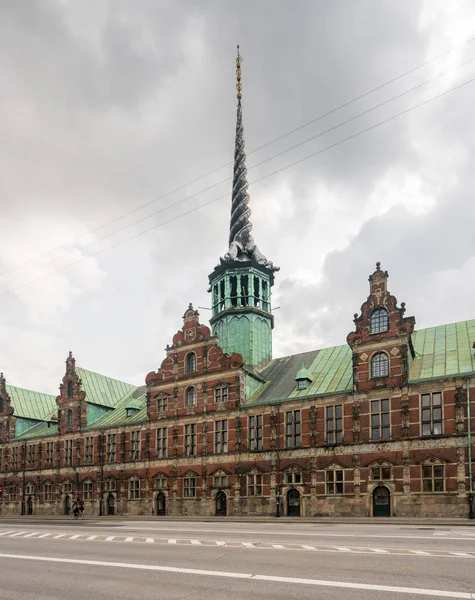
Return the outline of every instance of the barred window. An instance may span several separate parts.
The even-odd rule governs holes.
[[[287,412],[286,413],[286,447],[296,447],[301,445],[301,410],[296,410]]]
[[[247,477],[247,492],[248,496],[261,496],[263,492],[262,474],[249,474]]]
[[[168,409],[168,395],[164,394],[159,394],[156,399],[157,413],[166,412]]]
[[[129,480],[129,499],[139,499],[140,497],[140,480],[136,478],[134,478]]]
[[[86,437],[85,440],[85,465],[89,465],[93,464],[94,454],[94,438],[92,437]]]
[[[343,494],[344,476],[344,470],[331,469],[326,471],[326,494]]]
[[[192,476],[189,476],[184,478],[184,497],[187,498],[192,498],[196,497],[196,477]]]
[[[131,460],[135,461],[140,459],[140,431],[132,431],[131,434],[131,439],[130,456]]]
[[[422,434],[424,436],[437,435],[442,435],[442,396],[441,392],[437,392],[430,394],[423,394],[421,397],[421,412]]]
[[[43,491],[44,501],[52,501],[52,483],[50,482],[45,482],[44,486],[43,487]]]
[[[371,375],[373,378],[380,377],[384,377],[389,375],[389,360],[387,355],[383,352],[379,352],[372,357],[371,364]]]
[[[254,416],[249,416],[248,419],[249,448],[250,451],[262,450],[263,446],[263,415],[256,415]]]
[[[284,473],[284,479],[285,483],[290,485],[295,484],[300,484],[302,481],[301,471],[289,471]]]
[[[326,440],[328,444],[337,444],[342,443],[343,419],[343,409],[342,405],[326,406]]]
[[[379,333],[388,331],[389,325],[388,313],[386,309],[382,308],[377,308],[371,313],[370,320],[370,333]]]
[[[197,369],[197,358],[195,352],[191,352],[187,355],[186,360],[186,372],[188,373],[195,372]]]
[[[228,387],[226,386],[219,386],[215,388],[214,393],[214,399],[216,403],[228,402]]]
[[[47,467],[51,467],[53,463],[54,455],[54,442],[47,442],[46,445],[46,465]]]
[[[89,480],[83,482],[83,499],[86,500],[92,500],[93,498],[93,482]]]
[[[215,422],[215,453],[224,453],[228,452],[228,425],[227,420],[219,420]]]
[[[391,468],[389,467],[375,467],[371,468],[371,474],[372,480],[377,481],[391,480]]]
[[[422,465],[422,486],[423,492],[427,492],[431,493],[438,492],[444,492],[445,484],[445,465],[441,464],[436,464],[432,465]]]
[[[70,439],[65,441],[65,465],[68,466],[72,466],[73,458],[73,441],[74,440]]]
[[[195,455],[196,449],[196,424],[186,424],[185,427],[185,455],[190,456]]]
[[[167,429],[168,428],[164,427],[162,428],[158,428],[156,434],[156,442],[157,458],[167,458],[167,446],[168,442]]]
[[[371,425],[372,439],[373,441],[388,440],[390,439],[390,410],[388,398],[383,400],[377,400],[371,401]]]
[[[196,404],[196,388],[193,386],[191,386],[187,388],[186,393],[186,406],[189,407],[194,407]]]
[[[108,434],[107,437],[107,462],[116,462],[116,434]]]

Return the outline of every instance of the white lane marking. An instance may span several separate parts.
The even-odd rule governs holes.
[[[38,539],[40,539],[48,537],[50,534],[51,533],[46,533],[44,534],[43,534],[39,536],[38,535]]]
[[[301,547],[306,550],[310,550],[314,551],[317,549],[313,546],[309,545],[302,545]]]
[[[201,541],[196,539],[192,539],[190,540],[192,545],[202,545]]]
[[[168,539],[168,544],[177,544],[177,540],[175,539]]]
[[[0,536],[5,536],[9,534],[14,533],[14,531],[5,531],[1,533],[0,532]]]
[[[20,532],[22,531],[14,533],[8,537],[12,537],[10,538],[21,536],[27,533],[28,532]]]
[[[462,552],[460,552],[450,551],[450,554],[453,555],[463,557],[475,558],[475,555]]]
[[[87,536],[86,541],[91,541],[97,538],[99,536],[95,535],[92,535],[88,537]]]
[[[29,538],[38,534],[38,532],[32,532],[34,533],[30,533],[24,536],[25,538]]]
[[[134,541],[134,537],[126,537],[125,540],[125,542],[132,542]]]
[[[62,533],[64,534],[60,534],[53,536],[53,539],[58,539],[63,537],[67,534]]]
[[[216,545],[219,546],[223,546],[227,543],[224,541],[216,541]]]
[[[389,550],[376,548],[370,548],[368,549],[376,553],[389,553]]]
[[[105,541],[109,542],[114,540],[115,538],[115,536],[107,536],[105,540]]]
[[[430,552],[419,550],[410,550],[410,552],[415,554],[418,555],[422,555],[431,556]]]
[[[272,547],[276,549],[285,549],[286,547],[284,545],[278,544],[272,544]]]
[[[76,534],[72,536],[68,539],[72,540],[75,540],[81,537],[82,534]]]
[[[242,546],[248,548],[255,548],[255,547],[254,543],[248,542],[241,542]]]
[[[354,552],[354,550],[350,548],[344,547],[335,547],[335,549],[340,551],[347,552]]]
[[[91,560],[72,558],[65,558],[25,555],[6,554],[2,553],[0,558],[59,563],[68,564],[120,568],[172,573],[247,580],[286,583],[296,585],[309,585],[319,587],[327,587],[379,591],[397,593],[472,600],[475,596],[470,593],[456,591],[403,587],[349,582],[287,577],[282,576],[262,575],[254,573],[229,572],[154,565]]]
[[[146,538],[146,543],[154,543],[154,539],[152,538]]]

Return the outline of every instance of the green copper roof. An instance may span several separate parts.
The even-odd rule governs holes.
[[[94,422],[90,429],[103,429],[123,425],[134,424],[142,422],[146,420],[146,386],[142,386],[137,388],[133,388],[125,397],[121,399],[114,409],[100,419]],[[131,407],[138,409],[133,415],[127,417],[127,408]]]
[[[89,371],[77,366],[76,371],[82,382],[82,389],[86,391],[86,402],[113,408],[118,402],[122,398],[131,391],[137,389],[133,385]]]
[[[11,399],[14,410],[14,415],[28,419],[42,420],[49,416],[57,411],[56,398],[55,396],[21,388],[7,384],[6,388]]]
[[[44,437],[55,436],[58,434],[58,423],[51,423],[50,427],[48,427],[48,423],[46,421],[42,421],[29,429],[21,435],[16,436],[16,439],[20,440],[27,439],[32,439],[40,437]]]

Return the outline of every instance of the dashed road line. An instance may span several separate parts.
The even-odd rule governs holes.
[[[430,551],[404,548],[385,548],[363,547],[333,546],[302,544],[279,544],[268,542],[253,542],[234,540],[202,540],[194,538],[157,538],[141,536],[115,536],[63,533],[55,534],[51,532],[40,534],[40,532],[8,531],[2,531],[0,535],[4,540],[10,538],[23,539],[27,538],[31,540],[44,538],[80,541],[91,541],[120,543],[163,544],[186,546],[198,546],[261,550],[266,549],[273,550],[301,550],[315,552],[363,554],[375,554],[393,556],[410,556],[450,558],[475,559],[475,552],[468,552],[445,550],[434,550]]]

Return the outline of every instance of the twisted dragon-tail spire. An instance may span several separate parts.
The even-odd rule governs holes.
[[[251,212],[249,204],[250,200],[248,190],[246,159],[242,115],[242,87],[241,70],[242,58],[239,51],[239,46],[237,46],[236,68],[237,86],[237,115],[234,158],[232,198],[229,243],[229,250],[221,260],[223,262],[235,262],[254,261],[275,271],[279,270],[261,254],[251,235],[252,225],[250,220]]]

